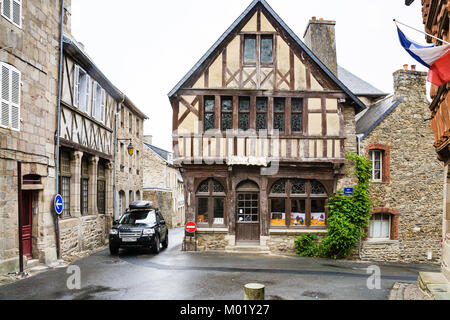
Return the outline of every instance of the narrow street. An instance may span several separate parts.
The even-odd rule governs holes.
[[[351,262],[340,262],[322,259],[236,254],[211,252],[189,253],[181,252],[181,241],[184,229],[175,229],[170,232],[169,247],[158,255],[154,255],[145,250],[133,251],[121,251],[119,256],[110,256],[109,251],[103,251],[73,263],[81,269],[81,290],[71,290],[67,288],[67,268],[55,269],[18,282],[0,287],[0,299],[22,300],[37,299],[76,300],[95,299],[178,300],[243,300],[243,285],[252,282],[264,283],[266,287],[266,300],[314,300],[318,299],[369,300],[386,300],[395,282],[413,283],[417,281],[419,271],[438,271],[439,267],[420,265],[392,264],[380,264],[381,272],[381,290],[368,290],[367,285],[367,267],[374,264]]]

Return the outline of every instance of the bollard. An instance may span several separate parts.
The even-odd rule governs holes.
[[[265,298],[265,286],[261,284],[255,283],[245,284],[244,290],[245,296],[245,300],[264,300]]]

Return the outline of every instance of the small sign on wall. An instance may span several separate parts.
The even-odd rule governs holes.
[[[353,196],[354,194],[354,188],[344,188],[344,195],[349,196]]]

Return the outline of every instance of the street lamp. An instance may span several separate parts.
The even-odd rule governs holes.
[[[134,151],[134,147],[132,143],[132,140],[130,139],[118,139],[118,141],[130,141],[130,143],[127,148],[128,154],[131,156],[133,156]]]

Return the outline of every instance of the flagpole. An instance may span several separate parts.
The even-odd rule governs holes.
[[[446,44],[450,44],[450,43],[442,39],[436,37],[432,35],[417,29],[413,27],[407,25],[401,22],[396,20],[397,19],[393,19],[393,20],[396,24],[400,24],[405,26],[416,31],[433,38],[442,42]]]

